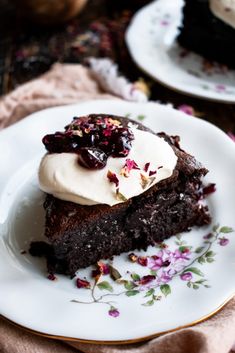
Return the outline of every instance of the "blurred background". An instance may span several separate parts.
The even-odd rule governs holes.
[[[5,94],[20,84],[48,70],[55,61],[70,63],[82,63],[86,57],[92,56],[99,57],[109,57],[118,62],[120,70],[124,73],[129,71],[129,59],[124,42],[124,32],[134,12],[149,1],[127,0],[121,0],[115,1],[109,0],[12,0],[1,0],[0,11],[0,27],[1,45],[0,49],[1,59],[0,69],[1,77],[1,94]],[[131,78],[139,75],[137,71],[131,70]]]
[[[157,100],[163,103],[172,103],[176,108],[184,104],[193,105],[196,115],[212,122],[226,131],[235,131],[235,105],[216,103],[190,97],[173,91],[153,81],[140,70],[136,66],[131,59],[125,45],[124,37],[126,29],[134,13],[151,1],[145,0],[34,0],[0,0],[0,95],[6,94],[22,83],[34,78],[48,70],[54,62],[83,63],[90,56],[111,58],[117,63],[122,74],[132,81],[142,78],[146,81],[151,90],[150,99]]]

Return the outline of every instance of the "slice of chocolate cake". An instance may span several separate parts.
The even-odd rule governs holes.
[[[235,1],[227,0],[185,0],[185,4],[183,10],[183,21],[178,38],[178,42],[184,47],[195,52],[212,61],[216,61],[229,67],[235,68]]]
[[[163,133],[155,134],[141,124],[122,117],[93,114],[85,117],[77,118],[61,132],[45,136],[43,140],[48,152],[44,157],[40,165],[39,176],[40,187],[47,193],[44,205],[46,213],[45,235],[49,245],[38,243],[31,243],[31,253],[35,255],[44,253],[47,259],[49,273],[62,273],[73,276],[78,269],[94,264],[101,259],[110,257],[135,249],[146,249],[148,245],[152,245],[180,232],[189,230],[193,226],[201,226],[210,223],[208,209],[203,200],[202,178],[208,171],[192,156],[182,150],[179,145],[179,136],[171,137]]]

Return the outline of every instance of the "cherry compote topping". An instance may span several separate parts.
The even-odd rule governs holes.
[[[65,127],[65,131],[47,135],[43,139],[42,141],[49,153],[67,153],[72,152],[78,154],[78,160],[79,164],[88,169],[101,169],[105,167],[109,156],[116,157],[124,157],[128,155],[132,146],[132,142],[134,139],[134,135],[130,128],[122,125],[121,121],[112,116],[92,114],[84,117],[79,118],[75,117],[71,123]]]
[[[107,162],[108,157],[106,153],[99,149],[94,147],[82,147],[79,152],[78,156],[78,160],[79,164],[86,168],[91,169],[100,169],[104,168]]]

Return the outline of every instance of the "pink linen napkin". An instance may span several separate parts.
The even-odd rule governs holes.
[[[79,65],[67,65],[55,64],[50,71],[36,79],[19,87],[14,91],[0,100],[0,128],[6,127],[33,112],[52,106],[68,104],[90,99],[111,98],[122,98],[137,101],[147,101],[146,90],[138,84],[129,82],[123,77],[118,76],[117,67],[106,59],[90,59],[90,68]],[[28,332],[12,324],[0,317],[0,353],[7,353],[72,353],[80,351],[88,353],[145,353],[149,352],[158,353],[226,353],[230,351],[235,339],[235,297],[218,313],[213,317],[197,325],[160,336],[147,342],[129,345],[117,345],[113,346],[85,344],[74,342],[64,342],[41,337]]]

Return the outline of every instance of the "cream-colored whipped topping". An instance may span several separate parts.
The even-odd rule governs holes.
[[[92,170],[84,168],[78,164],[78,156],[74,153],[64,153],[46,154],[42,159],[39,170],[39,184],[41,189],[46,192],[53,195],[57,198],[83,205],[106,204],[112,206],[124,201],[117,197],[115,184],[110,182],[107,176],[108,171],[114,172],[119,180],[119,192],[127,199],[141,194],[158,182],[171,176],[176,165],[177,161],[177,157],[168,143],[162,138],[150,133],[136,129],[132,129],[135,137],[131,150],[128,156],[124,158],[117,158],[109,157],[105,168],[98,170]],[[129,173],[129,177],[120,174],[127,158],[135,161],[141,170],[132,169]],[[147,174],[143,169],[146,163],[150,163]],[[149,177],[149,171],[154,171],[157,170],[155,175]]]
[[[210,8],[213,14],[218,18],[227,24],[235,28],[235,0],[210,0]]]

